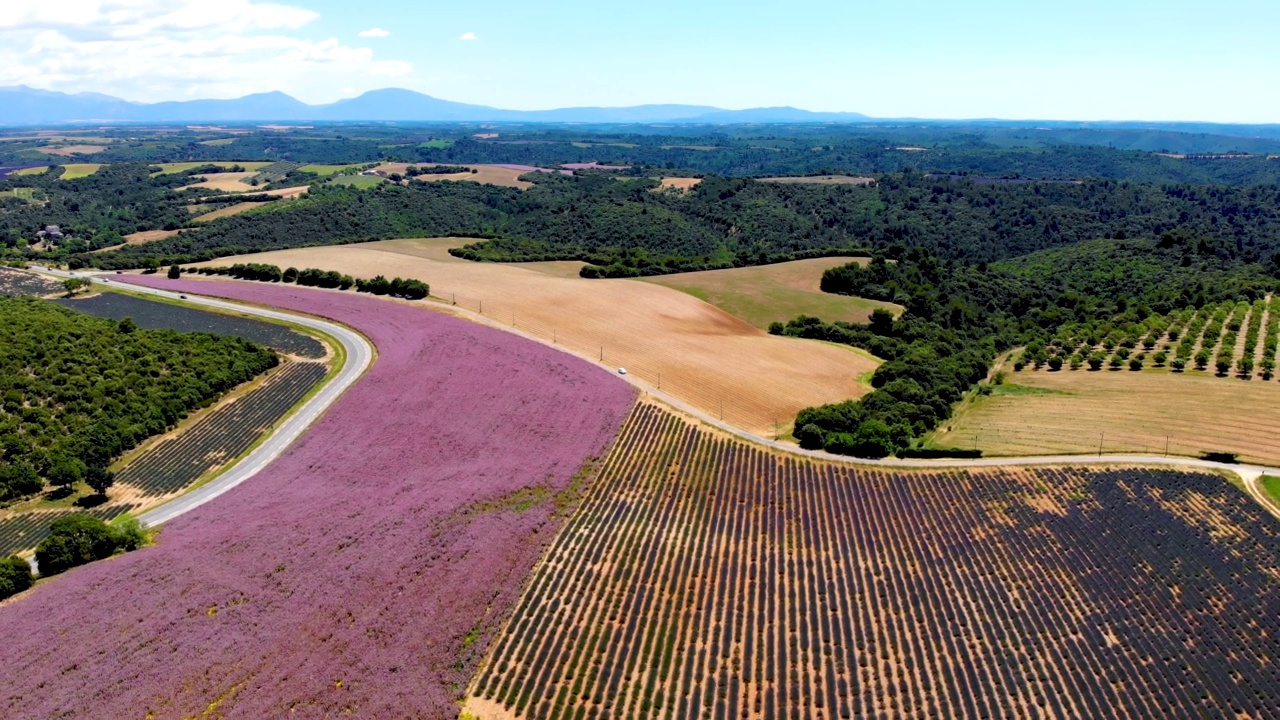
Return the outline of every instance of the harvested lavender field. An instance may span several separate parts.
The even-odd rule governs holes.
[[[561,525],[559,511],[574,476],[589,458],[604,453],[635,398],[629,386],[585,362],[495,330],[417,308],[358,296],[288,287],[139,278],[136,282],[194,293],[213,294],[329,317],[363,331],[379,348],[378,362],[293,448],[254,479],[165,526],[158,545],[64,574],[0,609],[0,632],[8,639],[3,667],[11,678],[0,701],[0,715],[61,718],[222,716],[229,717],[456,717],[463,688],[542,550]]]
[[[8,268],[0,268],[0,295],[7,295],[19,297],[35,297],[46,296],[63,290],[61,283],[36,274]]]
[[[324,345],[314,338],[274,323],[161,302],[124,294],[108,292],[88,298],[76,299],[59,298],[54,301],[66,307],[94,316],[119,320],[129,316],[143,329],[168,329],[186,332],[202,332],[239,337],[253,341],[285,353],[311,358],[319,358],[325,355]]]

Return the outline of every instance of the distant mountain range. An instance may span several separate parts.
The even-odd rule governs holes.
[[[0,125],[17,126],[80,123],[212,123],[287,122],[469,122],[634,123],[764,123],[787,122],[852,122],[870,119],[859,113],[818,113],[787,107],[731,111],[708,106],[676,105],[646,105],[618,108],[583,107],[538,111],[519,111],[447,101],[408,90],[391,88],[367,92],[354,98],[323,105],[309,105],[281,92],[255,94],[235,99],[137,103],[95,93],[70,94],[21,86],[0,88]]]
[[[1095,121],[1046,120],[874,118],[855,112],[815,112],[789,107],[726,110],[710,106],[655,104],[626,107],[581,107],[534,111],[521,111],[448,101],[404,89],[390,88],[377,90],[329,104],[309,105],[281,92],[254,94],[235,99],[137,103],[97,93],[70,94],[20,86],[0,88],[0,127],[43,126],[66,124],[219,124],[349,122],[507,122],[605,124],[723,124],[868,123],[902,125],[961,125],[977,127],[1012,127],[1038,129],[1149,130],[1210,134],[1280,140],[1280,125],[1239,125],[1191,122]]]

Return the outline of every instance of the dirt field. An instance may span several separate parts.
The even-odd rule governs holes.
[[[91,154],[101,152],[107,149],[105,145],[94,145],[83,144],[79,145],[72,145],[57,147],[45,147],[37,148],[37,151],[47,154],[68,157],[74,154]]]
[[[112,251],[128,245],[138,245],[169,238],[183,231],[181,230],[154,230],[133,233],[123,236],[126,242],[122,245],[117,245],[92,251],[92,253],[102,253]]]
[[[262,207],[265,203],[244,202],[224,205],[213,211],[199,215],[193,218],[193,222],[203,223],[235,215],[257,208]],[[208,205],[200,205],[200,208],[209,207]]]
[[[771,177],[756,179],[761,182],[769,182],[783,184],[826,184],[849,185],[868,185],[874,182],[874,178],[864,177],[855,177],[839,175],[828,175],[824,176]]]
[[[701,178],[665,178],[660,178],[661,188],[674,188],[684,191],[688,191],[702,182]]]
[[[1280,382],[1214,377],[1208,374],[1175,374],[1155,368],[1139,372],[1109,371],[1008,372],[1006,382],[1014,385],[965,405],[952,420],[933,435],[938,445],[981,448],[989,455],[1007,456],[1065,453],[1098,453],[1100,441],[1105,452],[1164,453],[1167,439],[1170,454],[1195,456],[1206,450],[1238,452],[1243,461],[1280,464]]]
[[[858,298],[824,293],[818,288],[822,274],[826,269],[866,258],[833,257],[810,259],[764,266],[686,273],[648,278],[644,281],[680,290],[712,304],[758,328],[766,329],[772,321],[786,322],[802,314],[819,317],[828,321],[866,322],[874,309],[881,307],[900,313],[902,308],[896,305]]]
[[[651,283],[629,280],[588,280],[566,276],[574,263],[491,264],[466,262],[449,256],[446,249],[467,243],[458,239],[398,240],[347,246],[311,248],[255,254],[242,259],[288,267],[330,269],[368,278],[378,274],[417,277],[429,283],[434,296],[550,341],[582,356],[620,368],[711,414],[758,433],[773,436],[776,427],[785,435],[799,408],[856,397],[868,391],[856,378],[876,367],[876,362],[852,349],[810,341],[770,336],[749,324],[691,296]],[[240,259],[222,258],[206,265],[228,265]]]
[[[416,178],[423,181],[440,181],[444,180],[461,181],[468,181],[522,189],[532,188],[532,184],[517,179],[528,171],[489,165],[463,165],[469,169],[476,169],[476,173],[460,173],[444,175],[421,175]],[[376,171],[404,174],[408,166],[415,163],[386,163],[375,168]],[[417,163],[417,165],[424,167],[431,165],[427,163]]]
[[[248,172],[229,172],[206,175],[193,175],[193,179],[197,178],[202,181],[177,188],[183,190],[196,187],[229,192],[246,192],[256,190],[254,186],[249,185],[246,181],[258,174],[252,170]]]

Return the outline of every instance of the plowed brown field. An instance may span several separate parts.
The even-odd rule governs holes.
[[[635,280],[586,280],[572,276],[579,263],[492,264],[467,262],[450,256],[446,250],[469,241],[446,238],[442,240],[399,240],[344,246],[297,249],[215,260],[204,265],[223,266],[242,261],[339,271],[359,277],[396,276],[420,278],[431,285],[433,296],[556,344],[576,354],[620,368],[705,412],[762,435],[786,434],[799,408],[861,396],[869,389],[856,379],[876,367],[876,361],[852,349],[818,342],[772,336],[709,304],[678,291]]]

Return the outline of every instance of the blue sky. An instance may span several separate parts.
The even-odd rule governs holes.
[[[218,0],[3,0],[0,9],[0,85],[20,84],[70,91],[93,90],[138,100],[225,97],[278,88],[308,102],[327,102],[379,87],[405,87],[448,99],[522,109],[673,102],[737,108],[788,104],[814,110],[850,110],[885,117],[1203,120],[1230,122],[1280,122],[1280,94],[1273,89],[1280,72],[1280,3],[1275,0],[1062,3],[907,0],[886,2],[799,0],[784,3],[650,0],[624,4],[575,0],[492,0],[483,4],[437,0]]]

